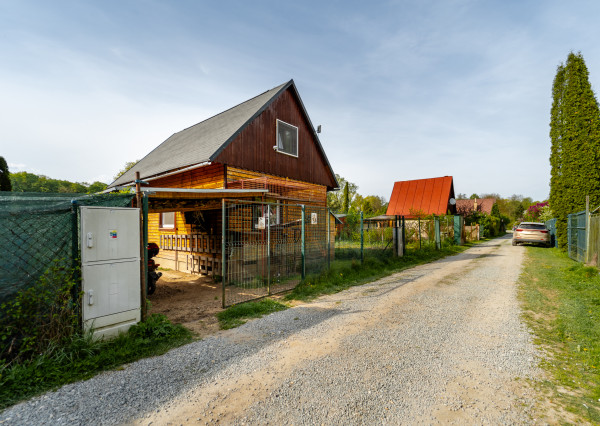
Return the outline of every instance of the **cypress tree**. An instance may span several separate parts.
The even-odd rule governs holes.
[[[0,156],[0,191],[10,191],[12,190],[12,186],[11,182],[7,163],[4,158],[5,157]]]
[[[565,70],[562,64],[558,66],[552,89],[553,101],[551,109],[550,134],[551,144],[550,164],[551,166],[550,191],[549,201],[557,219],[556,228],[558,244],[562,248],[565,246],[567,237],[567,227],[566,218],[568,213],[564,201],[562,183],[562,136],[563,132],[562,111],[562,101],[564,90],[564,78]]]
[[[567,243],[567,215],[585,209],[586,195],[590,195],[590,204],[594,207],[600,205],[600,109],[588,79],[589,73],[581,53],[575,54],[571,52],[564,65],[559,66],[553,87],[553,103],[551,111],[550,133],[552,144],[550,162],[552,167],[550,195],[550,204],[557,217],[557,234],[559,247],[564,248]]]
[[[343,193],[343,213],[347,214],[349,210],[350,203],[349,196],[349,189],[348,182],[346,182]]]

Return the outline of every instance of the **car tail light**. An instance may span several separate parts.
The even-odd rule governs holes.
[[[521,232],[524,230],[520,228],[517,228],[516,230],[517,232]]]
[[[547,233],[550,231],[546,230],[540,230],[541,233]]]

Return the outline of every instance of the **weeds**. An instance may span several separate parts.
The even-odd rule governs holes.
[[[284,310],[288,308],[286,305],[275,301],[271,299],[265,299],[255,302],[249,302],[233,306],[217,314],[221,329],[229,329],[237,327],[243,324],[250,318],[258,318],[271,313]]]
[[[123,334],[112,340],[94,340],[91,333],[81,334],[74,334],[60,344],[53,343],[42,353],[22,362],[9,364],[0,360],[0,409],[40,393],[75,381],[87,379],[102,371],[109,370],[142,358],[163,354],[170,349],[192,341],[191,332],[180,325],[172,325],[164,315],[153,314],[145,322],[132,326],[127,333]]]
[[[7,363],[13,361],[20,362],[28,359],[36,353],[44,352],[47,347],[55,347],[67,340],[79,329],[79,298],[77,294],[78,282],[74,277],[78,276],[77,271],[61,266],[61,261],[55,261],[41,277],[30,288],[20,291],[13,299],[1,305],[0,328],[0,359]]]
[[[310,275],[299,285],[286,296],[284,300],[310,300],[322,294],[332,294],[366,282],[375,280],[401,270],[421,264],[430,262],[466,250],[470,245],[461,246],[449,245],[444,245],[441,250],[437,250],[432,246],[427,246],[420,250],[412,250],[407,252],[404,257],[398,258],[387,256],[367,256],[362,264],[357,260],[344,260],[332,262],[331,268],[318,274]]]

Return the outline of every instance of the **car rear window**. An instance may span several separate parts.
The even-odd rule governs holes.
[[[523,229],[540,230],[546,230],[546,226],[542,224],[521,224],[520,223],[519,228]]]

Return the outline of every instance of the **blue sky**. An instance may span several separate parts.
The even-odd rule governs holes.
[[[136,1],[0,0],[0,154],[6,159],[12,172],[27,171],[61,179],[86,182],[98,180],[109,183],[126,162],[140,158],[174,133],[293,78],[314,125],[322,124],[321,140],[334,171],[358,185],[360,194],[390,196],[394,181],[452,175],[456,193],[499,193],[503,198],[518,193],[541,201],[549,195],[549,116],[552,81],[557,67],[571,51],[581,51],[587,63],[593,90],[600,88],[600,1],[477,1],[473,0],[355,1]]]

